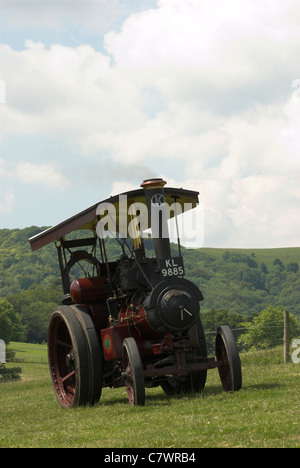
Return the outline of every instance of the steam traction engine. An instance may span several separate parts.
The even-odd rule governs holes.
[[[145,387],[161,386],[166,394],[201,392],[204,388],[208,369],[218,368],[224,391],[240,390],[242,384],[241,365],[234,338],[228,326],[219,326],[216,335],[216,358],[207,357],[206,342],[200,316],[200,303],[203,299],[202,293],[195,284],[184,278],[184,264],[178,239],[178,254],[172,255],[168,232],[167,215],[175,217],[188,209],[195,208],[198,202],[198,193],[184,189],[164,188],[165,183],[161,178],[143,181],[140,189],[109,198],[60,224],[29,239],[33,251],[54,241],[57,249],[64,294],[61,306],[56,309],[50,319],[48,337],[48,352],[50,372],[55,392],[61,406],[65,408],[98,403],[103,387],[117,387],[125,385],[131,406],[145,405]],[[107,235],[111,225],[110,221],[114,221],[115,239],[120,245],[122,252],[118,258],[108,261]],[[132,239],[121,235],[120,226],[128,226],[131,222],[134,226]],[[93,236],[66,238],[75,230],[90,231]],[[153,241],[155,258],[147,258],[145,244]],[[151,227],[152,239],[142,236],[143,227]],[[141,214],[142,206],[146,207],[146,220]],[[101,214],[105,215],[106,225]]]

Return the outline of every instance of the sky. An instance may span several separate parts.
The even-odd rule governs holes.
[[[203,235],[199,246],[226,248],[267,248],[300,246],[300,0],[0,0],[0,229],[55,225],[111,195],[139,187],[144,178],[163,177],[168,185],[200,191],[199,217],[203,215]]]

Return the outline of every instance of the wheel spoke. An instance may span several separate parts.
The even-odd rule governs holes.
[[[57,339],[57,345],[63,346],[64,347],[68,349],[72,349],[72,344],[65,342],[59,339]]]
[[[62,382],[64,382],[68,379],[74,375],[75,375],[75,370],[72,371],[64,377],[61,378]]]
[[[145,388],[144,375],[142,363],[137,345],[133,338],[125,338],[123,346],[123,369],[126,376],[125,385],[127,392],[128,399],[131,406],[136,406],[138,405],[143,406],[145,403]]]

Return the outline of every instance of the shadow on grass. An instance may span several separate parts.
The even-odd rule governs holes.
[[[162,392],[161,393],[153,394],[149,394],[149,396],[146,392],[146,404],[153,403],[153,405],[165,406],[169,406],[171,403],[171,397],[169,397]],[[112,397],[112,399],[106,399],[100,400],[99,405],[100,406],[113,406],[117,404],[124,404],[129,406],[129,402],[125,392],[124,397],[118,396],[120,397]]]
[[[223,393],[222,387],[218,386],[213,386],[208,388],[208,394],[206,390],[201,393],[181,393],[172,395],[168,395],[162,390],[155,393],[146,390],[146,405],[161,406],[170,406],[174,400],[194,399],[203,398],[215,394],[215,395]],[[99,406],[112,406],[118,404],[124,404],[129,405],[127,396],[125,391],[124,396],[114,396],[110,399],[106,397],[107,398],[99,401]]]
[[[163,390],[159,391],[156,390],[156,393],[146,392],[146,406],[170,406],[174,400],[181,400],[188,399],[192,400],[199,399],[203,399],[224,394],[226,394],[221,385],[207,385],[202,393],[182,393],[171,395],[165,394]],[[270,382],[264,383],[246,385],[238,392],[227,392],[231,394],[247,392],[249,391],[270,390],[274,390],[284,386],[276,382]],[[124,395],[108,398],[107,397],[99,402],[99,406],[113,406],[118,404],[125,405],[130,405],[125,390]]]

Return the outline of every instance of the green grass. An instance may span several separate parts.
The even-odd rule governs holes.
[[[60,407],[53,392],[47,364],[40,362],[42,352],[46,358],[46,347],[12,343],[11,348],[18,349],[16,356],[25,357],[24,362],[9,365],[22,367],[22,381],[7,383],[0,385],[0,447],[53,447],[156,448],[247,447],[300,447],[300,401],[299,396],[300,374],[300,364],[287,364],[275,363],[278,359],[266,359],[259,353],[242,355],[244,385],[240,392],[227,394],[222,391],[217,370],[209,371],[207,383],[204,394],[179,397],[167,397],[160,388],[146,390],[146,407],[131,408],[128,402],[125,389],[104,389],[99,406],[64,410]],[[32,363],[32,354],[36,356],[36,361]],[[25,354],[31,357],[28,361]]]
[[[248,256],[255,255],[255,260],[259,263],[265,263],[268,268],[272,266],[274,259],[279,258],[285,265],[291,262],[300,262],[300,247],[292,247],[290,248],[283,248],[261,249],[228,249],[208,248],[204,248],[198,249],[201,251],[215,257],[220,260],[225,252],[228,251],[231,253],[243,254]]]
[[[16,353],[15,357],[18,362],[21,363],[25,361],[35,363],[48,363],[47,352],[47,344],[33,344],[27,343],[11,342],[8,348],[12,350]]]

